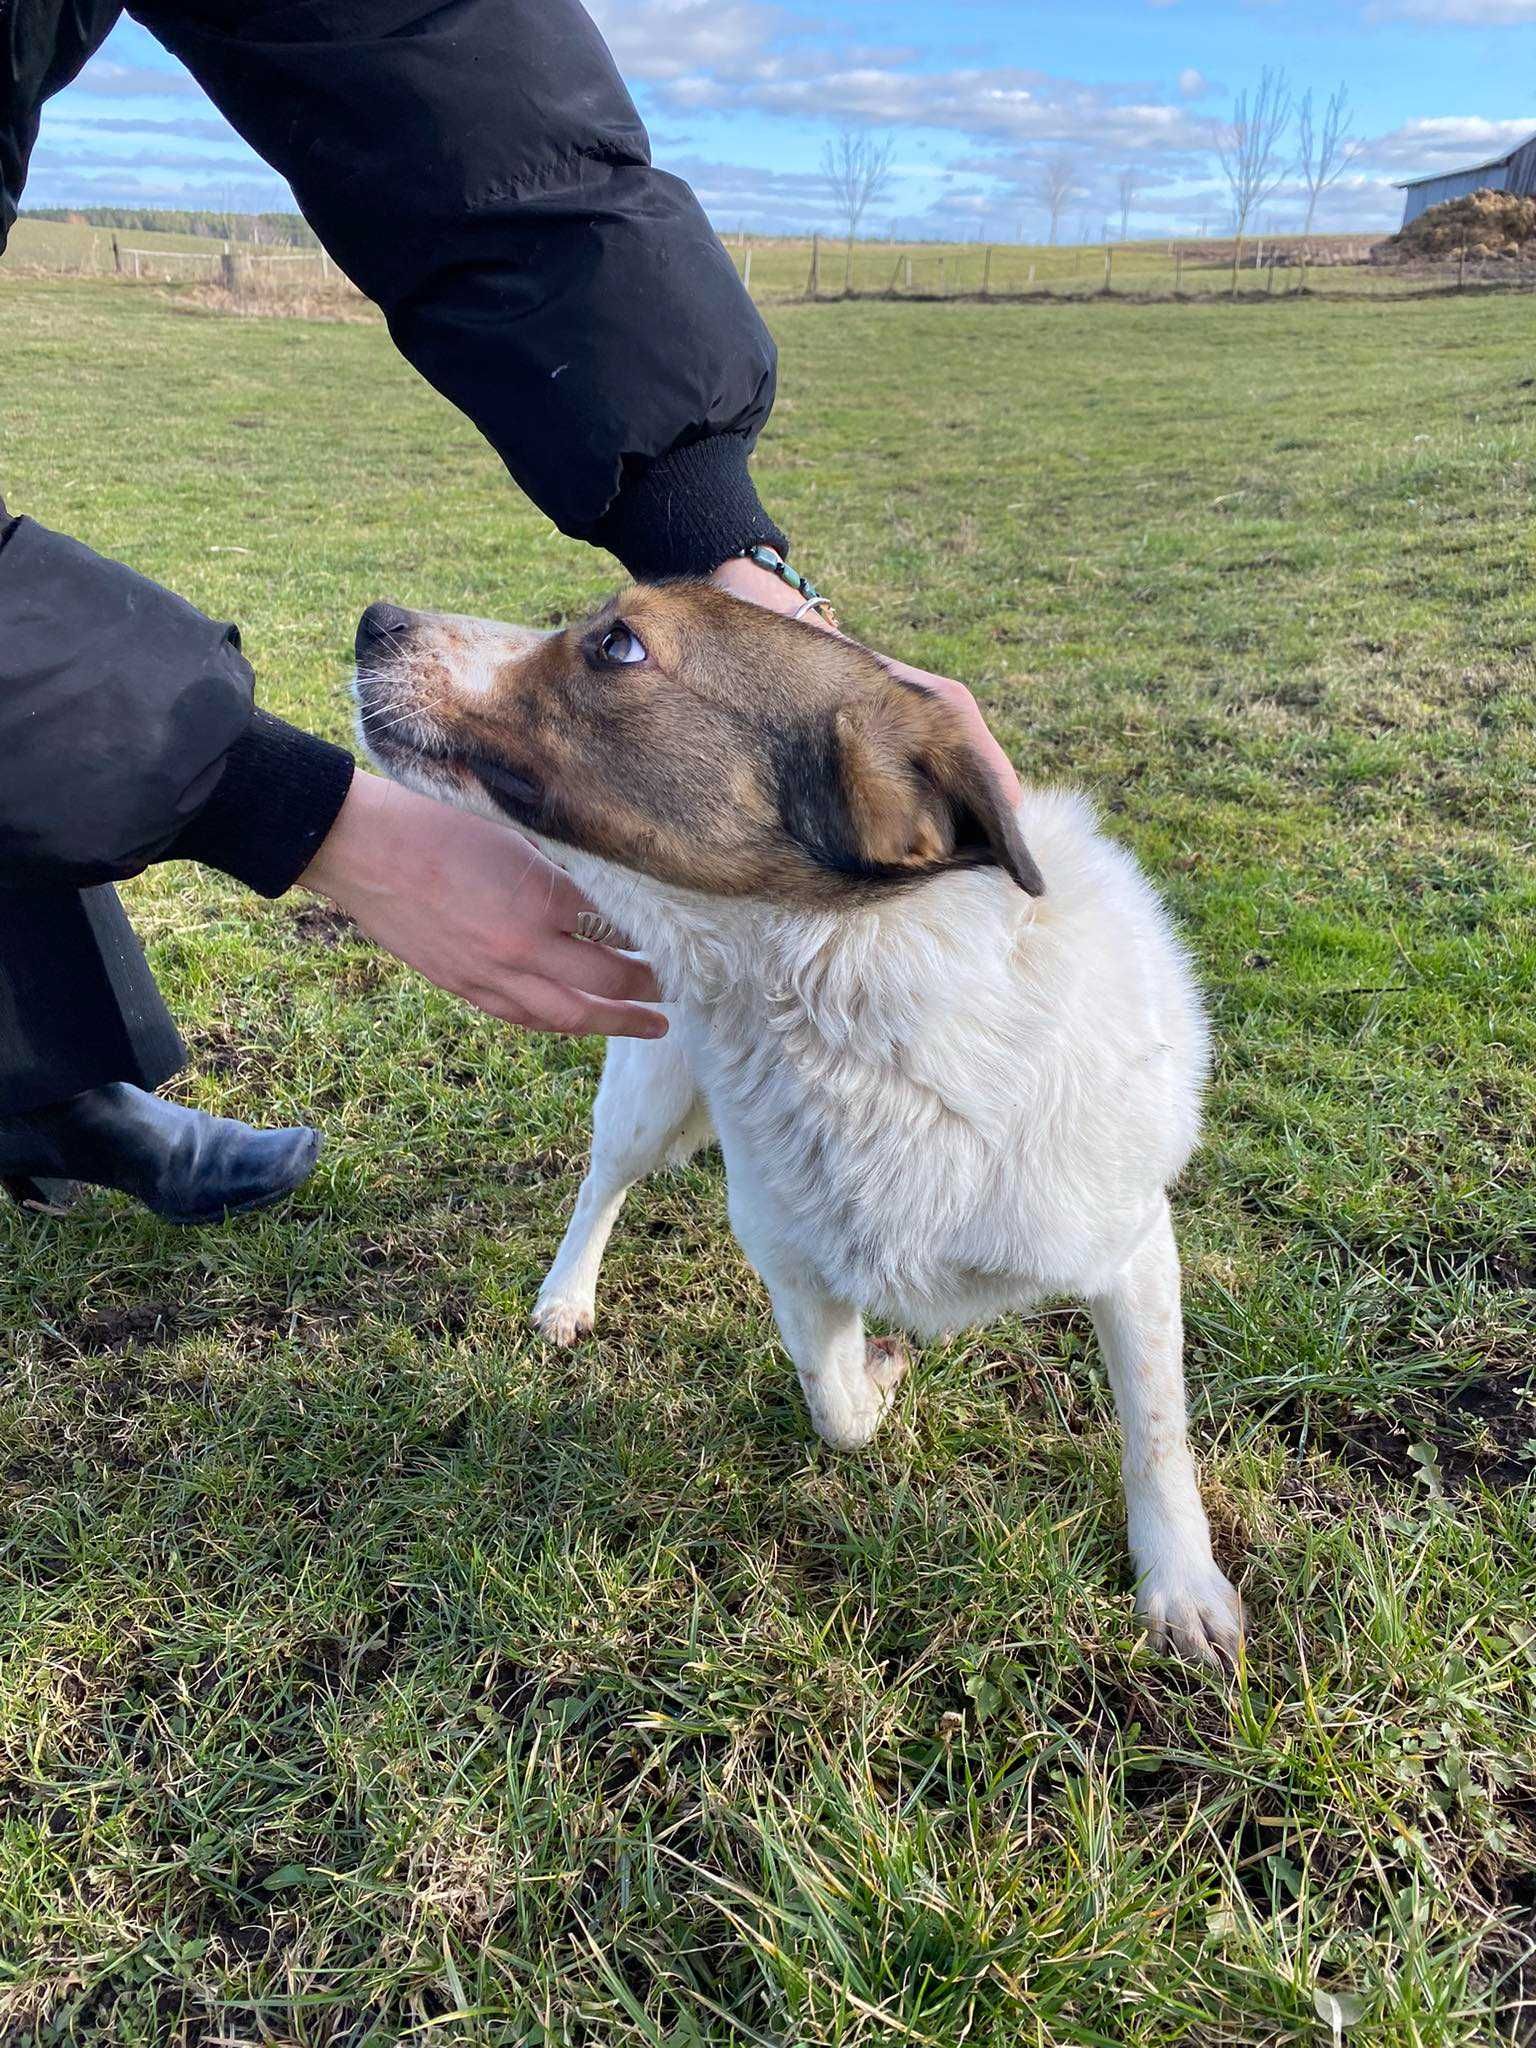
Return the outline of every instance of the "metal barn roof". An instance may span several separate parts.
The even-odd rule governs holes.
[[[1395,189],[1408,189],[1450,178],[1459,178],[1474,175],[1481,172],[1505,167],[1536,139],[1535,134],[1497,157],[1467,166],[1462,166],[1395,182]]]

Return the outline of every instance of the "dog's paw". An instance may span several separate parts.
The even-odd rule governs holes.
[[[1239,1594],[1213,1562],[1208,1560],[1194,1565],[1169,1565],[1153,1569],[1140,1582],[1135,1603],[1154,1649],[1218,1668],[1235,1667],[1244,1635],[1245,1618]]]
[[[897,1338],[866,1338],[863,1387],[854,1395],[845,1383],[838,1386],[830,1399],[811,1399],[812,1420],[819,1436],[832,1448],[841,1451],[856,1451],[870,1442],[892,1404],[896,1390],[909,1367],[909,1357]]]
[[[866,1339],[865,1372],[877,1391],[883,1397],[880,1413],[884,1413],[910,1366],[909,1355],[900,1340],[892,1337],[871,1337]]]
[[[547,1298],[541,1296],[535,1306],[531,1319],[534,1330],[548,1341],[559,1346],[570,1347],[592,1333],[594,1325],[594,1309],[592,1304],[572,1301],[558,1296]]]

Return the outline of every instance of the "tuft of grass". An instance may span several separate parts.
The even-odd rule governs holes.
[[[17,2042],[602,2043],[603,2047],[1326,2043],[1461,2048],[1529,2031],[1536,1898],[1533,1339],[1536,930],[1532,887],[1531,338],[1519,304],[1432,302],[1054,309],[1049,324],[978,306],[780,308],[784,393],[758,462],[764,494],[855,631],[973,683],[1027,775],[1084,784],[1166,890],[1202,962],[1219,1040],[1208,1140],[1181,1193],[1193,1410],[1219,1546],[1251,1606],[1250,1657],[1230,1687],[1148,1657],[1130,1613],[1108,1389],[1082,1317],[1059,1310],[932,1348],[871,1452],[839,1460],[815,1445],[707,1161],[637,1192],[614,1241],[595,1342],[570,1357],[537,1346],[524,1320],[579,1176],[598,1047],[518,1038],[420,985],[311,903],[260,904],[193,870],[157,870],[127,893],[194,1051],[184,1097],[253,1119],[315,1118],[330,1138],[318,1176],[291,1207],[218,1232],[178,1233],[104,1196],[66,1225],[0,1216],[5,1549],[0,1554],[0,2036]],[[153,292],[0,279],[8,499],[240,622],[270,705],[341,738],[352,622],[373,597],[549,622],[593,602],[612,570],[551,533],[373,326],[185,319]]]

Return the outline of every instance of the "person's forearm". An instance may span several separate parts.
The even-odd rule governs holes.
[[[233,11],[192,0],[143,0],[137,16],[178,54],[233,123],[291,183],[303,212],[339,264],[384,311],[394,340],[414,366],[483,431],[522,488],[565,533],[610,548],[637,576],[704,575],[735,547],[783,537],[756,499],[746,458],[774,400],[774,343],[689,187],[651,165],[647,135],[596,28],[575,0],[310,0],[300,25],[265,34],[260,10],[231,29]]]
[[[192,860],[224,872],[261,895],[276,897],[286,892],[310,866],[341,811],[356,769],[350,753],[258,709],[245,733],[226,754],[223,770],[206,805],[158,858]]]

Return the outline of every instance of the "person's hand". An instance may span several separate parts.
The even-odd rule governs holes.
[[[1022,791],[1012,763],[990,731],[971,692],[956,681],[881,655],[877,657],[895,677],[938,693],[954,705],[967,726],[971,743],[998,783],[1010,808],[1018,804]],[[802,607],[802,597],[777,575],[742,556],[723,562],[710,579],[717,585],[740,598],[792,616]],[[803,616],[828,631],[835,631],[818,611],[808,611]]]
[[[350,915],[371,939],[434,983],[494,1016],[529,1029],[659,1038],[668,1029],[664,1015],[640,1005],[658,998],[657,986],[644,963],[571,935],[579,917],[592,909],[574,883],[517,833],[360,771],[355,777],[335,824],[300,881]]]

